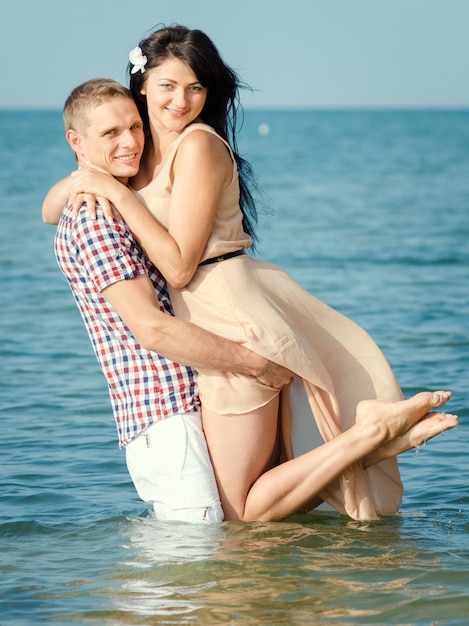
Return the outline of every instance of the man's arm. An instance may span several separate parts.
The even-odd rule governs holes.
[[[276,388],[281,388],[291,380],[292,376],[291,372],[238,344],[211,333],[195,325],[164,313],[160,310],[155,290],[147,275],[141,275],[134,278],[117,282],[104,289],[102,294],[110,303],[144,348],[156,352],[169,359],[196,368],[207,367],[223,371],[229,371],[254,377],[264,384]]]

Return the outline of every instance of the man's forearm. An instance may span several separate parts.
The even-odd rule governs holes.
[[[236,343],[218,336],[191,323],[169,316],[166,323],[158,325],[148,338],[150,343],[146,347],[174,361],[200,369],[208,368],[223,371],[229,371],[254,377],[271,386],[281,388],[291,380],[291,374],[286,369],[271,362],[254,352]]]
[[[195,368],[210,368],[225,371],[231,371],[247,375],[256,376],[260,373],[265,359],[238,344],[218,336],[195,325],[177,318],[168,316],[167,322],[159,325],[147,334],[147,341],[145,347],[181,364],[190,365]]]
[[[130,280],[118,281],[105,289],[102,293],[118,313],[144,348],[156,352],[169,359],[199,369],[207,368],[233,372],[254,377],[264,384],[280,389],[291,380],[291,373],[284,368],[271,362],[241,345],[218,336],[191,323],[164,313],[160,310],[154,288],[147,275],[141,275]]]

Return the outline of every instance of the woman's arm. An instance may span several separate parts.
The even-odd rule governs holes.
[[[58,224],[62,210],[67,203],[70,193],[70,183],[72,177],[68,176],[55,184],[48,192],[43,202],[42,209],[42,219],[47,224]]]
[[[147,255],[159,269],[170,284],[176,288],[182,288],[190,281],[196,270],[212,228],[214,218],[223,188],[231,182],[233,167],[231,158],[224,144],[215,136],[202,130],[196,130],[189,134],[180,145],[173,163],[172,174],[173,180],[168,231],[160,224],[129,189],[108,175],[85,168],[72,173],[72,189],[74,193],[87,192],[106,197],[117,209],[140,242]]]
[[[63,179],[54,185],[49,191],[44,200],[42,207],[42,219],[47,224],[58,225],[62,211],[68,202],[71,192],[71,188],[72,174],[67,177]],[[114,218],[114,211],[106,197],[98,197],[91,194],[82,193],[77,195],[74,202],[76,215],[80,206],[86,202],[87,206],[87,210],[91,218],[96,218],[96,205],[99,204],[103,210],[106,219],[111,220]],[[121,217],[117,214],[116,217]]]

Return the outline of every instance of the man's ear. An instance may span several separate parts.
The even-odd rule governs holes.
[[[81,149],[81,137],[79,133],[72,129],[66,130],[66,139],[71,147],[75,154],[79,154]]]

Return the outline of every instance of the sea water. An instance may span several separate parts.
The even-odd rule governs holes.
[[[246,111],[239,149],[252,163],[270,212],[261,212],[259,256],[282,265],[309,291],[360,323],[371,333],[390,361],[407,396],[423,389],[448,388],[455,394],[446,408],[460,416],[460,426],[399,458],[405,491],[401,514],[369,523],[357,522],[336,514],[297,516],[280,523],[227,523],[206,527],[155,521],[133,490],[117,440],[106,387],[67,285],[56,265],[53,253],[54,228],[41,223],[41,202],[50,185],[76,167],[64,138],[60,111],[0,112],[0,332],[1,350],[0,405],[1,430],[0,491],[0,625],[27,626],[44,623],[116,625],[144,624],[265,625],[339,624],[462,625],[469,621],[469,463],[468,458],[469,278],[469,111]]]

